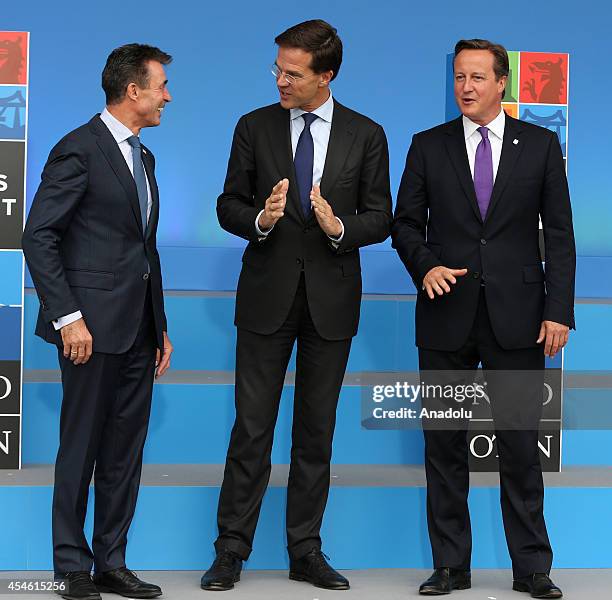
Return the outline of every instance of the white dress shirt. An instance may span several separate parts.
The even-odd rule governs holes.
[[[505,113],[502,109],[498,116],[486,126],[489,130],[489,138],[492,152],[493,172],[493,179],[495,182],[501,155],[505,125]],[[479,125],[475,123],[465,116],[462,117],[467,152],[472,179],[474,178],[474,170],[476,149],[483,138],[478,131]]]
[[[127,140],[134,134],[130,129],[117,119],[105,108],[101,114],[100,117],[116,141],[130,171],[133,177],[133,159],[132,148]],[[57,330],[82,318],[82,314],[79,310],[68,315],[59,318],[53,321],[53,326]],[[147,188],[147,224],[149,219],[152,205],[152,199],[150,187],[145,170],[145,176]],[[142,148],[143,153],[147,152]]]
[[[329,97],[320,107],[311,112],[319,117],[312,122],[310,129],[313,138],[314,148],[313,173],[313,185],[320,185],[325,164],[331,130],[334,106],[331,89]],[[294,159],[300,135],[306,125],[302,116],[307,112],[299,108],[292,108],[290,112],[290,122],[292,153]],[[255,223],[257,234],[263,239],[272,229],[263,232],[258,225],[259,217],[265,211],[261,210],[257,217]],[[342,227],[341,235],[337,238],[329,237],[335,242],[339,244],[342,240],[344,233],[344,227],[342,221],[336,217]]]

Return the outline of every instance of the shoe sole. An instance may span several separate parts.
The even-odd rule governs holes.
[[[93,596],[85,597],[79,596],[79,597],[68,594],[57,594],[59,595],[66,600],[102,600],[100,596]]]
[[[122,593],[112,589],[105,586],[95,585],[99,592],[104,593],[113,593],[128,598],[132,598],[140,600],[147,599],[157,598],[163,594],[163,592],[159,592],[149,593],[143,595],[133,594],[134,593],[126,594]]]
[[[452,590],[460,590],[471,589],[471,583],[466,584],[453,585],[450,591],[446,592],[442,592],[431,589],[419,590],[419,595],[432,595],[430,596],[446,595],[450,594]]]
[[[238,575],[230,586],[223,586],[211,584],[212,585],[207,585],[201,584],[201,589],[208,591],[226,591],[230,590],[234,588],[234,584],[240,581],[240,576]]]
[[[513,582],[512,588],[514,591],[531,593],[529,586],[520,582]],[[534,596],[532,593],[532,597],[537,598],[551,599],[562,598],[564,595],[560,592],[553,592],[544,595],[540,595]]]
[[[307,582],[314,586],[322,589],[337,590],[341,591],[342,590],[346,590],[350,589],[350,585],[329,586],[325,586],[318,584],[314,582],[308,577],[304,575],[300,575],[295,573],[289,573],[289,579],[294,581]]]

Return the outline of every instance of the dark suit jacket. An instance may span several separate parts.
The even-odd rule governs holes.
[[[317,331],[324,338],[331,340],[345,339],[355,335],[358,327],[361,291],[360,247],[382,241],[389,236],[392,217],[388,165],[388,149],[384,132],[380,125],[334,101],[332,125],[320,191],[344,225],[344,239],[336,250],[313,216],[306,220],[302,214],[294,169],[290,136],[290,112],[277,104],[262,108],[243,116],[236,126],[223,193],[218,197],[217,212],[220,224],[224,229],[249,241],[245,250],[237,291],[235,322],[237,326],[261,334],[272,334],[281,327],[289,313],[303,268],[310,312]],[[285,213],[264,241],[259,241],[255,228],[255,220],[275,184],[284,177],[290,180]]]
[[[151,189],[152,207],[147,230],[143,235],[137,191],[134,179],[114,138],[97,114],[89,122],[65,136],[52,150],[42,174],[42,181],[33,202],[23,236],[23,249],[41,304],[35,333],[50,343],[61,345],[61,334],[53,328],[52,321],[80,309],[92,336],[94,351],[115,354],[127,351],[134,342],[140,323],[147,287],[150,282],[155,324],[159,348],[163,347],[162,331],[167,329],[163,300],[161,268],[156,243],[156,233],[159,215],[159,196],[154,174],[155,161],[152,153],[143,146],[143,162]],[[149,264],[150,276],[146,275]]]
[[[499,344],[506,349],[534,347],[542,320],[550,320],[574,327],[575,247],[569,194],[562,154],[557,136],[551,131],[507,116],[500,162],[486,218],[483,222],[478,208],[468,160],[461,117],[455,120],[414,136],[400,185],[392,234],[393,245],[409,272],[418,291],[416,314],[416,342],[419,347],[447,351],[458,350],[466,341],[473,323],[483,278],[492,327]],[[450,294],[430,300],[422,289],[423,278],[430,269],[438,265],[468,269],[468,274],[458,279]],[[546,252],[546,269],[544,273],[539,248],[539,214],[542,220]]]

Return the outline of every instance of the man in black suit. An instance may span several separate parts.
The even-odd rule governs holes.
[[[272,441],[285,374],[293,347],[297,339],[297,357],[291,458],[287,503],[287,535],[291,578],[329,589],[348,589],[350,583],[328,565],[321,551],[320,529],[329,489],[331,451],[337,404],[353,336],[357,333],[361,294],[359,247],[383,241],[389,235],[392,216],[388,169],[388,151],[384,130],[371,120],[341,105],[332,96],[328,85],[337,75],[342,60],[342,45],[335,29],[321,19],[297,24],[276,38],[278,54],[272,69],[280,95],[280,103],[256,110],[240,118],[235,131],[224,189],[216,207],[222,228],[247,240],[236,298],[237,349],[236,354],[236,418],[230,441],[218,511],[219,536],[215,544],[217,558],[202,580],[204,590],[227,590],[239,580],[242,561],[249,557],[261,503],[270,475]]]
[[[164,67],[172,58],[158,48],[132,43],[114,50],[108,57],[101,79],[106,96],[106,110],[63,138],[51,151],[23,235],[23,249],[41,305],[35,334],[57,346],[63,386],[59,449],[56,462],[53,507],[54,570],[57,578],[66,580],[68,588],[60,593],[66,598],[99,599],[99,591],[109,591],[136,598],[151,598],[161,595],[160,587],[140,581],[125,565],[127,534],[136,506],[154,377],[162,376],[169,366],[172,347],[166,332],[161,269],[155,240],[159,214],[159,197],[154,172],[154,156],[139,140],[140,129],[159,125],[163,108],[171,100]],[[92,550],[83,533],[90,480],[95,469],[95,511]],[[95,567],[93,582],[90,572]]]
[[[555,355],[567,342],[569,329],[574,327],[573,305],[575,270],[575,250],[569,194],[561,149],[556,134],[504,114],[501,104],[509,70],[507,51],[502,47],[484,40],[462,40],[456,45],[454,64],[455,95],[462,117],[414,136],[399,191],[392,233],[393,244],[417,287],[416,332],[420,368],[423,372],[474,371],[480,362],[485,370],[532,372],[534,378],[493,376],[494,389],[489,388],[496,431],[500,467],[502,515],[513,566],[514,589],[529,592],[535,597],[561,597],[561,592],[548,577],[553,557],[543,516],[543,486],[538,447],[538,424],[541,416],[544,357]],[[464,421],[452,430],[432,427],[425,430],[428,522],[435,572],[420,588],[421,594],[439,594],[470,587],[471,532],[467,501],[469,483],[467,425]],[[542,269],[538,240],[540,215],[546,244],[546,271]],[[533,379],[528,389],[520,384]]]

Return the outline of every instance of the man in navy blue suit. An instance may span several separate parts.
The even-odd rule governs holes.
[[[99,600],[101,590],[136,598],[152,598],[162,594],[160,587],[140,581],[125,565],[127,534],[135,509],[151,404],[153,381],[168,369],[172,351],[164,309],[161,268],[155,240],[159,215],[159,196],[154,173],[155,161],[152,152],[139,141],[141,128],[159,126],[165,105],[171,100],[164,68],[172,57],[152,46],[131,44],[115,49],[108,57],[101,79],[106,96],[106,108],[86,124],[66,135],[51,151],[23,233],[23,249],[40,302],[36,334],[57,347],[63,387],[59,449],[56,462],[53,507],[53,552],[56,577],[68,583],[62,594],[65,598]],[[95,506],[93,543],[90,549],[83,531],[89,486],[95,467]]]

